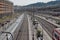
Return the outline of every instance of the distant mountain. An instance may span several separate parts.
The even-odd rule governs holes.
[[[52,2],[48,2],[47,5],[47,6],[50,5],[55,5],[60,4],[60,1],[50,1]]]
[[[46,8],[50,9],[48,8],[53,9],[53,8],[56,9],[58,8],[59,10],[60,6],[60,1],[52,1],[47,3],[40,2],[32,4],[25,6],[14,6],[14,9],[15,11],[20,10],[18,11],[23,10],[21,11],[25,10],[29,10],[33,8],[32,7],[40,9],[38,8]]]
[[[50,1],[52,2],[44,3],[40,2],[32,4],[25,6],[23,7],[42,7],[51,6],[60,4],[60,1]]]
[[[60,1],[60,0],[56,0],[56,1]]]
[[[32,6],[36,7],[35,6],[37,7],[46,6],[46,3],[39,2],[37,3],[31,4],[24,7],[34,7]]]

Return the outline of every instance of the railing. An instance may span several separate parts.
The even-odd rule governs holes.
[[[0,36],[0,40],[12,40],[12,36],[13,36],[13,40],[15,40],[16,37],[16,38],[19,30],[20,29],[21,25],[23,23],[23,20],[24,20],[24,14],[21,15],[12,25],[10,25],[10,27],[2,33],[2,32],[0,32],[1,36]],[[4,32],[7,32],[7,33],[4,33]],[[12,34],[10,35],[10,34]],[[11,35],[12,35],[12,36]]]

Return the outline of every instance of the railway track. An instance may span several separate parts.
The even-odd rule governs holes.
[[[28,24],[28,20],[26,14],[22,25],[20,29],[16,40],[29,40],[29,35]]]
[[[58,26],[56,26],[50,23],[45,20],[38,17],[35,17],[40,23],[43,28],[48,34],[52,39],[52,34],[53,30]]]

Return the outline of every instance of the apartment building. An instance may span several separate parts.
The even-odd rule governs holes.
[[[1,17],[12,15],[14,11],[13,10],[13,3],[7,0],[0,0],[0,18],[3,18]]]

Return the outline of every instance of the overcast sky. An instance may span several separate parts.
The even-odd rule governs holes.
[[[50,1],[55,1],[53,0],[9,0],[11,1],[15,4],[13,5],[18,5],[22,6],[30,4],[39,2],[43,2],[46,3]]]

